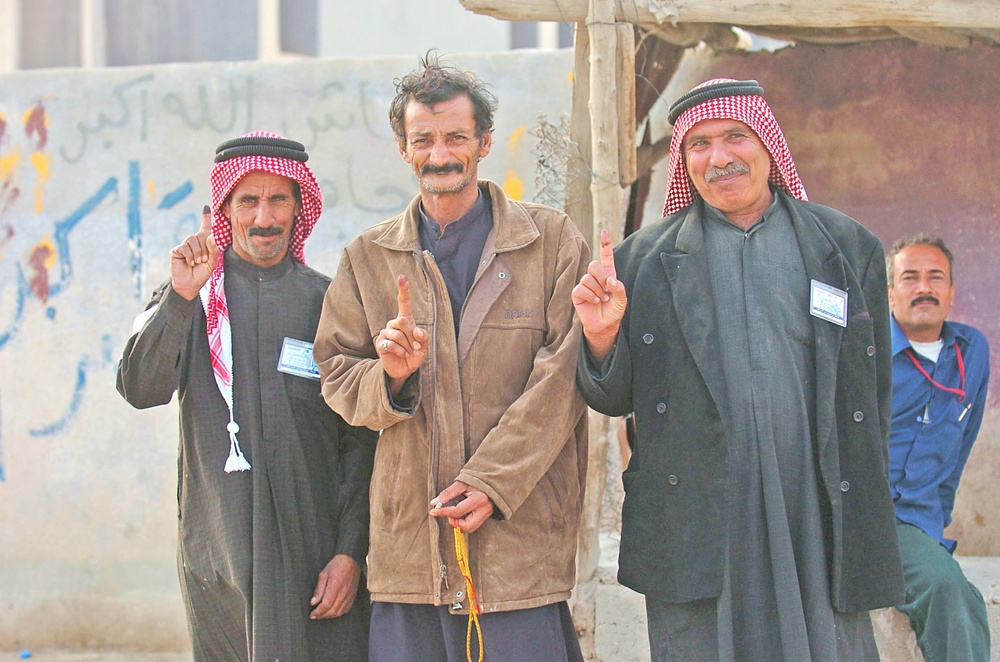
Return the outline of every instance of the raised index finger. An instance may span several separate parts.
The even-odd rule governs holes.
[[[397,301],[398,305],[398,317],[412,317],[409,283],[407,278],[404,274],[400,274],[397,281],[398,289]]]
[[[199,231],[203,233],[211,233],[212,221],[212,216],[210,208],[207,204],[203,207],[201,227]]]
[[[617,280],[612,241],[608,230],[602,228],[600,239],[599,261],[608,276]]]

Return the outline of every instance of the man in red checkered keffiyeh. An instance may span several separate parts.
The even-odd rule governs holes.
[[[219,145],[211,173],[211,205],[204,206],[200,228],[170,250],[169,278],[156,289],[145,311],[137,318],[119,364],[117,389],[137,409],[166,404],[176,397],[179,418],[178,489],[178,569],[195,662],[230,659],[367,661],[369,604],[367,593],[358,594],[368,550],[370,483],[376,436],[370,429],[350,426],[324,403],[312,350],[329,277],[305,265],[303,247],[322,211],[322,196],[303,145],[273,133],[255,131]]]
[[[241,257],[266,267],[284,258],[286,250],[295,259],[304,264],[304,242],[310,234],[322,211],[322,195],[314,175],[305,162],[307,158],[303,145],[269,132],[257,131],[219,145],[210,178],[212,193],[212,236],[219,252],[217,261],[209,279],[200,292],[206,314],[207,330],[214,376],[229,408],[230,420],[227,428],[230,438],[230,454],[225,466],[225,472],[250,470],[250,466],[240,448],[237,434],[239,427],[233,416],[231,331],[224,287],[224,251],[231,243]],[[251,237],[254,233],[264,237],[268,229],[238,227],[234,245],[234,220],[227,215],[231,193],[247,175],[256,171],[290,179],[296,192],[296,211],[292,223],[290,237],[281,236],[272,242],[283,248],[272,254],[258,255],[254,249]]]
[[[674,127],[669,151],[666,196],[663,215],[668,216],[690,204],[698,194],[689,174],[685,159],[684,140],[690,129],[704,119],[729,119],[744,122],[763,142],[771,158],[769,181],[797,199],[807,200],[806,191],[799,177],[783,134],[769,106],[762,96],[764,90],[754,81],[739,81],[722,77],[704,82],[672,104],[668,117]]]
[[[891,399],[891,349],[884,255],[880,241],[859,223],[836,210],[809,201],[784,138],[757,81],[717,78],[701,84],[675,101],[667,118],[675,125],[670,148],[664,218],[637,231],[615,248],[603,231],[599,257],[571,294],[585,336],[576,381],[589,406],[610,417],[635,413],[635,454],[625,476],[618,580],[645,596],[651,659],[802,660],[879,660],[867,610],[899,604],[903,598],[902,569],[886,466]]]

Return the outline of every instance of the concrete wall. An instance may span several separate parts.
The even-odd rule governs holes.
[[[318,0],[319,55],[329,57],[366,57],[388,55],[422,55],[430,48],[440,48],[444,53],[467,52],[481,53],[508,50],[511,46],[511,23],[468,11],[456,0],[422,0],[418,2],[400,2],[396,0],[370,0],[366,3],[352,0]]]
[[[398,154],[386,117],[393,80],[417,64],[414,57],[370,60],[316,60],[285,63],[182,65],[78,71],[52,70],[0,75],[0,650],[27,647],[145,647],[169,650],[187,645],[175,570],[177,421],[175,405],[142,412],[131,409],[114,390],[115,366],[133,319],[143,308],[152,289],[166,277],[168,250],[196,228],[202,206],[209,201],[208,175],[217,143],[252,129],[274,130],[305,143],[326,198],[325,212],[305,249],[310,265],[333,274],[344,245],[364,228],[400,210],[417,192],[414,178]],[[553,121],[569,111],[571,52],[454,56],[452,60],[490,82],[500,101],[493,150],[480,167],[484,176],[501,182],[514,197],[531,200],[534,192],[534,127],[542,111]]]

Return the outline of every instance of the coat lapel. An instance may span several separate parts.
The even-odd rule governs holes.
[[[710,283],[709,268],[704,243],[704,232],[699,212],[700,205],[692,205],[678,229],[674,245],[661,253],[661,261],[671,288],[676,317],[686,343],[715,403],[719,406],[725,387],[725,379],[717,344],[720,340],[717,334],[715,312],[710,294]]]
[[[807,276],[811,279],[833,286],[848,293],[848,311],[856,309],[860,300],[852,302],[852,297],[863,297],[860,288],[852,288],[847,276],[843,255],[832,238],[812,216],[807,214],[798,206],[785,199],[785,205],[792,220]],[[821,455],[836,426],[836,392],[838,367],[843,331],[843,327],[814,316],[812,320],[815,346],[817,443]]]

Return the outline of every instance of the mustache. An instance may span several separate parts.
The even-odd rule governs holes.
[[[274,226],[262,227],[254,226],[248,229],[247,234],[250,236],[260,236],[264,237],[282,235],[284,230],[278,226]]]
[[[705,175],[705,182],[710,183],[716,179],[722,177],[737,174],[749,174],[749,169],[747,165],[740,163],[734,162],[724,168],[710,167]]]
[[[938,299],[930,295],[924,295],[916,298],[911,301],[911,307],[917,305],[921,303],[928,302],[932,303],[936,305],[941,305]]]
[[[439,166],[428,164],[424,165],[421,169],[421,174],[425,175],[434,174],[444,174],[450,172],[454,172],[460,174],[464,172],[464,168],[461,163],[452,162]]]

